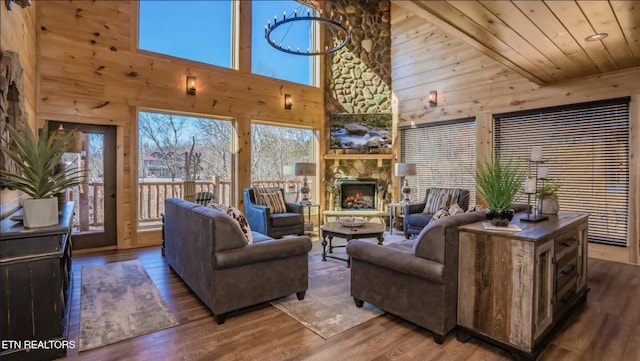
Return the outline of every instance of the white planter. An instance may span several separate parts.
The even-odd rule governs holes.
[[[57,225],[59,221],[58,212],[58,199],[54,197],[49,198],[39,199],[25,199],[23,202],[23,225],[28,228],[41,227]]]

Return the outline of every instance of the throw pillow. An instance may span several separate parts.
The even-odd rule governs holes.
[[[446,217],[450,215],[449,210],[445,208],[438,210],[433,216],[429,222],[429,224],[430,224],[442,218]]]
[[[213,200],[212,200],[205,206],[207,207],[215,209],[225,213],[227,213],[228,209],[228,206],[221,203],[218,203]]]
[[[265,206],[267,205],[265,200],[263,196],[266,193],[273,193],[280,192],[280,188],[276,187],[255,187],[254,189],[253,187],[254,195],[254,199],[256,203],[256,204]]]
[[[458,196],[461,189],[443,188],[436,188],[430,190],[428,194],[426,203],[422,213],[432,214],[436,213],[439,209],[448,207],[457,202]]]
[[[474,205],[469,208],[467,212],[472,212],[484,210],[484,208],[482,206],[478,205]]]
[[[265,205],[269,208],[271,213],[275,214],[276,213],[286,213],[286,206],[284,200],[280,191],[274,193],[263,193],[262,196],[265,202]]]
[[[227,212],[228,215],[237,222],[240,227],[246,239],[248,244],[253,244],[253,236],[249,225],[246,218],[242,212],[238,209],[232,206],[229,206]]]
[[[449,214],[452,215],[460,214],[466,212],[456,203],[455,203],[449,207],[448,210]]]

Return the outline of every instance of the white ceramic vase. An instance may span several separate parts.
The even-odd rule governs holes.
[[[57,225],[59,221],[58,212],[58,200],[55,196],[50,198],[36,199],[27,199],[23,200],[23,225],[27,228],[43,227]]]

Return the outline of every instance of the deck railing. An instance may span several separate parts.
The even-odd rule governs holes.
[[[157,179],[151,180],[146,179],[138,182],[137,194],[138,198],[137,220],[140,228],[159,227],[161,220],[161,214],[164,210],[164,199],[169,198],[184,198],[184,181],[166,181]],[[100,229],[104,223],[104,184],[100,182],[91,182],[81,188],[77,187],[72,188],[67,191],[67,200],[76,200],[76,209],[73,226],[75,230],[87,231]],[[231,204],[232,194],[231,182],[214,177],[211,181],[200,180],[195,182],[195,192],[211,192],[218,203]],[[302,181],[296,180],[259,180],[252,182],[252,186],[262,186],[279,187],[284,189],[286,201],[294,202],[298,200],[298,196]]]

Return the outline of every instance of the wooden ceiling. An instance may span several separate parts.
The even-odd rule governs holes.
[[[509,68],[535,83],[541,85],[556,83],[576,78],[640,66],[640,1],[556,1],[417,1],[391,0],[396,5],[406,9],[458,37]],[[595,33],[607,33],[608,37],[601,41],[587,42],[584,38]]]

